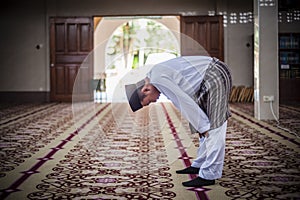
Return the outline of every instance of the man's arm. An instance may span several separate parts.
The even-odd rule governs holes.
[[[160,90],[161,94],[162,93],[175,105],[177,109],[179,109],[181,113],[184,117],[187,120],[196,128],[199,133],[204,133],[210,129],[210,123],[208,117],[195,101],[188,95],[176,84],[172,82],[169,78],[161,76],[158,80],[154,80],[156,81],[151,83]]]

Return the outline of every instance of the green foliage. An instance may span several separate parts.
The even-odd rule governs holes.
[[[142,48],[145,48],[144,55],[144,62],[147,58],[150,53],[171,52],[177,52],[177,43],[172,33],[161,24],[153,20],[145,19],[136,19],[126,22],[116,30],[109,42],[107,52],[106,52],[108,56],[114,56],[121,53],[124,53],[125,59],[133,59],[131,68],[135,69],[139,67],[139,51],[135,51]]]

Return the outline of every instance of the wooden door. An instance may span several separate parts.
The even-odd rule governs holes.
[[[181,43],[181,55],[204,55],[208,55],[219,58],[220,60],[224,60],[224,45],[223,20],[222,16],[181,16],[180,18],[181,34],[182,32]],[[195,41],[202,45],[195,44]]]
[[[50,88],[50,97],[51,101],[60,101],[71,102],[74,92],[79,95],[81,100],[83,99],[87,100],[92,99],[92,86],[91,86],[93,71],[93,60],[91,55],[89,55],[93,48],[93,22],[92,18],[85,18],[75,17],[70,18],[50,18]]]

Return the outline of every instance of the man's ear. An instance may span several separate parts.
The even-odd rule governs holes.
[[[150,85],[146,84],[142,87],[141,91],[144,95],[148,90],[149,92],[149,86]]]

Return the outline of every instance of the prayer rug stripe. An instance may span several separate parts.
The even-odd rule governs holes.
[[[182,144],[181,140],[180,140],[175,127],[172,121],[164,104],[162,102],[161,104],[170,129],[173,136],[176,142],[176,143],[181,155],[182,155],[183,159],[182,158],[185,167],[187,167],[191,166],[191,161],[190,163],[189,157],[187,153],[184,148],[183,144]],[[195,193],[197,197],[197,199],[201,199],[205,200],[208,199],[208,198],[204,192],[200,192],[196,190],[195,189]],[[191,174],[189,175],[190,179],[193,179],[197,177],[197,175],[195,174]]]
[[[72,133],[64,140],[58,145],[51,150],[45,157],[40,159],[33,167],[26,171],[24,171],[22,176],[17,180],[9,187],[7,189],[3,190],[1,196],[0,194],[0,199],[4,199],[8,197],[12,192],[16,192],[19,191],[18,188],[23,182],[33,174],[38,172],[37,170],[46,162],[51,159],[53,155],[63,148],[63,146],[75,136],[89,123],[95,118],[104,110],[111,104],[108,103],[95,114],[84,123],[76,130]]]

